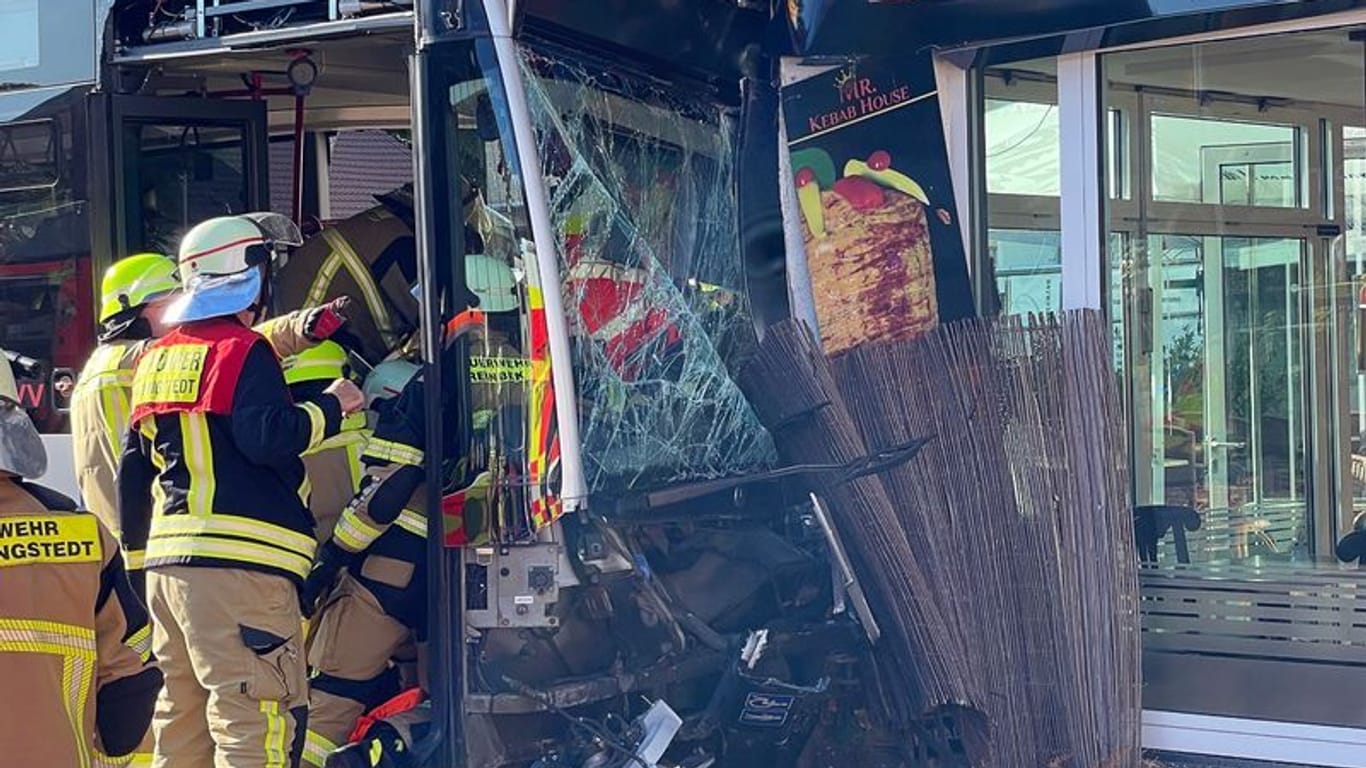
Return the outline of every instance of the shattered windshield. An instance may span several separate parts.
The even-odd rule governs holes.
[[[731,377],[755,344],[746,292],[737,217],[733,114],[705,98],[694,99],[524,48],[521,60],[557,241],[565,303],[573,344],[586,479],[591,491],[612,491],[739,474],[767,464],[773,455],[771,440]]]

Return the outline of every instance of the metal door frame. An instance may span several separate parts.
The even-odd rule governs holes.
[[[103,148],[103,157],[94,163],[103,170],[101,181],[110,203],[104,212],[108,226],[96,234],[96,240],[106,246],[101,252],[110,255],[111,260],[128,255],[126,221],[129,203],[124,193],[123,175],[131,158],[127,158],[122,139],[122,127],[129,123],[183,125],[187,127],[241,128],[244,134],[244,170],[247,180],[246,199],[248,210],[262,210],[269,201],[267,113],[265,101],[214,99],[195,97],[160,97],[117,95],[100,96],[104,108],[93,111],[108,116],[103,120],[96,118],[91,121],[100,124],[104,135],[97,138],[95,146]]]

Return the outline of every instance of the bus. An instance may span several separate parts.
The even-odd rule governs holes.
[[[167,0],[146,1],[21,0],[0,6],[4,80],[0,94],[0,346],[41,362],[20,386],[52,454],[48,484],[76,494],[59,379],[75,375],[97,340],[93,309],[100,274],[117,258],[141,252],[173,253],[180,234],[212,215],[271,210],[298,220],[311,239],[278,271],[276,297],[288,310],[350,286],[363,323],[357,370],[409,353],[426,363],[431,492],[429,652],[431,731],[412,748],[425,765],[627,765],[789,764],[822,728],[831,755],[841,750],[827,704],[858,693],[872,667],[859,625],[834,609],[848,579],[832,578],[832,530],[808,498],[770,478],[775,448],[733,376],[754,346],[764,318],[785,312],[775,134],[762,128],[775,116],[776,96],[757,53],[769,12],[745,3],[660,3],[647,14],[621,4],[364,0]],[[442,323],[473,293],[487,322],[479,339],[460,339],[455,365],[443,365]],[[461,381],[457,403],[440,402],[442,377]],[[741,162],[754,141],[769,147],[767,163]]]

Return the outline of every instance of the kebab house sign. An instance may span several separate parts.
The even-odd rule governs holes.
[[[928,57],[862,60],[783,88],[783,105],[813,297],[823,347],[829,355],[869,342],[903,340],[921,336],[941,323],[972,316],[973,307],[960,232],[954,220],[953,196],[932,65]]]

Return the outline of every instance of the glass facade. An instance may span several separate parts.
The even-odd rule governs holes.
[[[1253,29],[1218,40],[1075,54],[979,69],[980,222],[986,247],[977,251],[978,269],[993,278],[1003,313],[1027,313],[1080,305],[1063,299],[1083,295],[1109,313],[1114,329],[1114,359],[1128,418],[1134,509],[1192,513],[1192,524],[1165,533],[1156,562],[1143,567],[1145,709],[1170,712],[1360,728],[1359,708],[1345,691],[1366,680],[1366,627],[1357,596],[1366,586],[1355,563],[1340,563],[1335,550],[1366,510],[1366,245],[1361,224],[1366,195],[1366,50],[1352,27],[1258,34]],[[1066,209],[1088,203],[1061,192],[1083,188],[1100,201],[1101,236],[1068,239]],[[1101,178],[1100,184],[1068,186],[1066,155],[1078,137],[1093,136],[1097,153],[1069,166]],[[1101,94],[1098,103],[1057,98],[1077,87]]]
[[[1008,314],[1051,312],[1061,308],[1060,148],[1056,66],[1052,59],[1038,59],[987,68],[982,72],[983,112],[983,164],[986,171],[987,213],[986,247],[991,256],[992,280],[980,281],[983,306]]]

